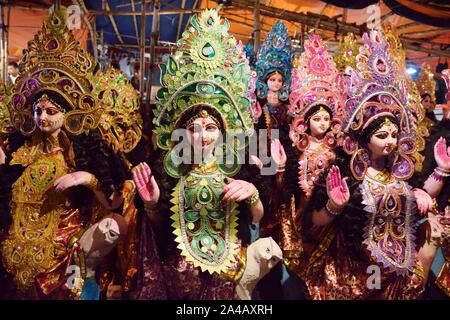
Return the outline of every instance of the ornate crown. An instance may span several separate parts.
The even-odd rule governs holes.
[[[354,68],[356,68],[356,56],[359,51],[359,46],[357,43],[355,35],[352,33],[348,33],[340,42],[337,50],[333,56],[334,61],[338,70],[344,71],[347,66]]]
[[[253,46],[252,42],[247,42],[244,48],[244,51],[249,62],[250,67],[253,69],[255,68],[256,60],[256,54],[254,50],[254,46]]]
[[[89,79],[94,67],[92,59],[88,53],[83,50],[66,24],[67,18],[66,8],[54,9],[43,25],[41,29],[28,44],[19,63],[20,75],[12,89],[12,96],[8,106],[12,121],[16,129],[27,135],[31,135],[35,129],[31,107],[27,101],[32,95],[44,90],[51,90],[57,92],[68,102],[70,110],[65,113],[65,129],[74,134],[79,134],[96,127],[102,113],[96,101],[93,82]]]
[[[7,135],[13,131],[14,131],[14,127],[11,121],[11,119],[8,108],[7,107],[10,96],[9,92],[10,88],[5,85],[1,83],[0,84],[0,139],[3,135]]]
[[[337,70],[334,62],[328,52],[321,38],[317,35],[312,34],[304,44],[305,50],[302,54],[299,60],[299,66],[293,69],[291,91],[289,98],[290,102],[290,112],[297,115],[303,115],[314,106],[318,104],[323,104],[329,107],[332,111],[334,115],[339,116],[343,114],[343,107],[345,99],[344,92],[344,84]]]
[[[343,146],[345,151],[352,155],[351,166],[354,177],[362,180],[367,167],[368,153],[364,148],[360,148],[359,143],[364,128],[368,126],[370,122],[382,115],[391,115],[396,118],[400,126],[398,142],[398,148],[392,170],[393,175],[402,180],[410,178],[414,172],[414,167],[411,155],[416,149],[416,141],[413,119],[408,102],[408,85],[404,70],[400,67],[405,63],[394,56],[389,44],[379,31],[372,31],[363,35],[363,44],[357,56],[357,69],[347,67],[346,73],[350,75],[348,91],[350,96],[345,105],[345,118],[343,129],[347,135]]]
[[[282,75],[284,83],[279,93],[279,99],[283,101],[288,100],[289,90],[291,79],[292,62],[291,51],[291,39],[284,24],[279,20],[273,27],[271,31],[266,37],[257,54],[256,69],[258,78],[257,85],[257,94],[259,98],[266,98],[268,89],[266,82],[268,75],[276,71]]]
[[[142,135],[142,129],[143,123],[139,108],[140,108],[140,97],[127,79],[125,75],[116,69],[111,68],[104,73],[97,72],[94,78],[98,95],[99,104],[104,111],[100,119],[98,127],[103,137],[112,147],[114,151],[127,153],[134,149],[138,143]]]
[[[234,37],[228,34],[229,24],[226,19],[221,19],[215,10],[205,10],[199,15],[195,15],[191,18],[189,27],[178,42],[178,48],[175,54],[169,57],[166,64],[161,65],[161,81],[162,87],[157,94],[157,103],[154,122],[156,126],[155,132],[157,139],[157,145],[164,150],[171,150],[173,146],[171,139],[171,133],[176,128],[181,115],[188,111],[195,106],[206,105],[215,109],[220,113],[225,126],[224,130],[231,134],[243,133],[250,134],[253,130],[253,124],[248,112],[250,104],[248,97],[248,83],[250,79],[250,69],[245,54]],[[169,162],[165,161],[165,168],[168,173],[172,172]]]
[[[433,73],[429,65],[425,63],[423,63],[420,71],[417,77],[416,82],[420,95],[429,94],[431,98],[431,105],[434,107],[436,103],[435,92],[436,83],[435,82]]]

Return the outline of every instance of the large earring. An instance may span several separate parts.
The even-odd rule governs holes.
[[[350,164],[350,168],[353,175],[357,180],[363,180],[370,164],[369,153],[365,148],[359,148],[358,150],[354,152],[351,158]]]
[[[414,173],[414,164],[411,158],[413,153],[415,152],[417,148],[416,143],[413,137],[409,136],[404,136],[399,139],[398,149],[392,168],[392,175],[400,180],[406,180],[410,178]]]
[[[289,135],[290,138],[300,151],[304,151],[308,148],[309,144],[309,135],[305,132],[308,128],[308,126],[306,122],[303,118],[304,117],[296,117],[290,126],[290,130]]]

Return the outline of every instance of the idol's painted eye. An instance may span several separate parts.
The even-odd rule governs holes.
[[[393,138],[397,138],[398,134],[398,132],[397,131],[393,131],[395,132],[391,132],[393,133],[391,134]]]
[[[209,124],[206,126],[206,130],[210,132],[214,131],[218,129],[217,125],[213,124]]]
[[[320,121],[320,117],[313,117],[312,120],[316,122],[319,122]]]
[[[47,108],[46,111],[48,115],[54,115],[60,112],[58,109],[54,108]]]
[[[193,124],[189,126],[188,129],[189,130],[192,132],[196,133],[201,132],[202,128],[202,126],[198,124]]]
[[[325,117],[324,120],[325,121],[330,121],[330,118],[329,117]]]
[[[388,137],[388,133],[384,131],[382,132],[378,132],[380,133],[375,134],[375,138],[376,137],[379,139],[386,139]]]

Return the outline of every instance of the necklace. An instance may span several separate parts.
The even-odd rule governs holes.
[[[391,181],[392,180],[390,171],[385,168],[374,175],[370,174],[368,169],[366,173],[368,176],[368,177],[378,182],[385,183],[387,183]]]

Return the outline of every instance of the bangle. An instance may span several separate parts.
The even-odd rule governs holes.
[[[148,217],[152,219],[152,215],[153,217],[156,213],[155,208],[156,208],[156,204],[144,202],[144,209]]]
[[[446,177],[450,176],[450,171],[448,171],[439,167],[437,167],[433,170],[436,172],[445,177]]]
[[[260,199],[258,190],[254,187],[255,190],[251,197],[245,200],[245,201],[249,206],[254,207],[258,203]]]
[[[283,167],[284,168],[279,168],[277,169],[277,173],[280,173],[285,172],[285,168]]]
[[[330,206],[330,201],[328,200],[325,207],[326,211],[333,216],[337,216],[341,214],[343,209],[344,208],[340,208],[340,209],[336,211],[331,209]]]
[[[450,176],[450,173],[448,173],[437,167],[436,167],[433,172],[431,176],[433,177],[433,179],[439,182],[440,181],[442,181],[446,178]]]
[[[93,190],[98,190],[99,188],[99,182],[97,178],[93,175],[91,175],[91,178],[88,183],[87,187],[92,190],[95,191]]]
[[[145,211],[152,211],[156,208],[156,204],[155,203],[145,202],[144,200],[144,207]]]

